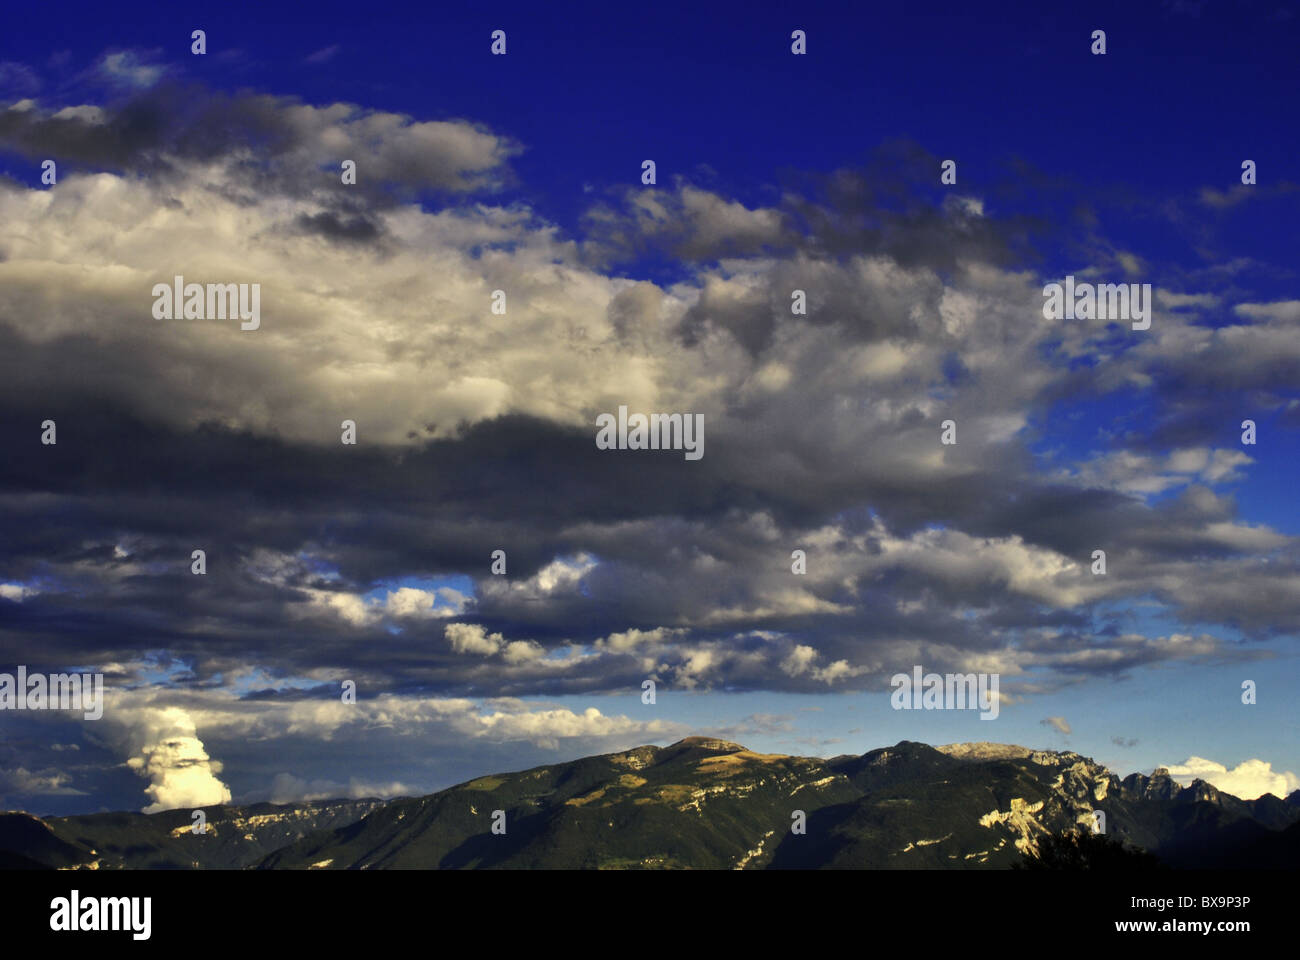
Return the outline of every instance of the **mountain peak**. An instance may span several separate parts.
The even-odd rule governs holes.
[[[1030,757],[1033,752],[1028,748],[1017,745],[978,741],[940,745],[933,748],[957,759],[985,760],[992,759],[1021,759]]]
[[[1135,795],[1150,798],[1170,799],[1183,790],[1181,785],[1174,781],[1166,767],[1156,767],[1149,778],[1139,773],[1131,773],[1120,782],[1124,789]]]
[[[747,748],[737,743],[716,738],[696,735],[698,736],[689,736],[665,748],[670,750],[678,748],[695,748],[728,753],[747,752]]]

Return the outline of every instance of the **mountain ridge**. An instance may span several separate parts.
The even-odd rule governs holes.
[[[99,814],[43,820],[26,814],[0,814],[0,853],[16,866],[34,862],[53,869],[173,868],[276,869],[565,868],[578,869],[754,869],[758,868],[991,869],[1010,867],[1036,856],[1043,838],[1093,828],[1095,810],[1105,815],[1104,833],[1121,844],[1153,853],[1169,866],[1295,866],[1300,842],[1300,793],[1241,800],[1199,779],[1183,788],[1163,768],[1122,778],[1080,754],[981,741],[934,746],[912,741],[829,759],[757,753],[736,742],[695,735],[663,747],[649,745],[506,773],[484,775],[421,797],[205,808],[209,833],[196,837],[188,810],[152,814]]]

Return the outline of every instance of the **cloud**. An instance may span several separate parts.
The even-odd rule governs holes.
[[[535,709],[529,710],[510,708],[485,714],[467,715],[457,720],[458,724],[475,735],[499,741],[525,740],[550,749],[557,749],[560,739],[625,737],[635,731],[644,730],[652,733],[682,728],[659,721],[652,721],[648,724],[623,717],[606,716],[593,706],[579,713],[566,709]]]
[[[839,680],[848,678],[868,672],[866,668],[852,666],[844,659],[838,660],[824,667],[818,667],[814,665],[820,654],[813,648],[806,645],[796,644],[793,650],[780,664],[781,670],[790,676],[795,677],[807,674],[817,681],[830,685]]]
[[[1202,447],[1173,450],[1161,457],[1118,451],[1080,464],[1072,473],[1072,480],[1091,486],[1109,487],[1128,493],[1147,495],[1161,494],[1171,489],[1197,482],[1212,486],[1241,481],[1246,476],[1243,467],[1256,461],[1240,450],[1211,449]]]
[[[326,63],[333,59],[342,47],[337,44],[333,44],[316,51],[304,58],[304,63],[313,64],[321,64]]]
[[[1209,187],[1202,187],[1199,196],[1200,202],[1206,206],[1218,210],[1225,210],[1236,206],[1251,198],[1255,193],[1257,188],[1252,185],[1237,184],[1227,190],[1220,190]]]
[[[674,642],[682,637],[686,630],[657,627],[649,630],[643,630],[635,628],[625,631],[611,633],[608,637],[596,639],[594,647],[599,650],[608,650],[615,653],[629,653],[641,649],[658,647]]]
[[[394,591],[389,591],[382,603],[384,612],[391,616],[401,618],[441,618],[459,615],[469,603],[471,598],[457,590],[447,587],[428,590],[411,587],[402,587]]]
[[[163,67],[143,61],[137,52],[128,50],[105,54],[98,64],[98,70],[103,77],[114,83],[132,88],[150,88],[159,81],[165,72]]]
[[[423,792],[419,789],[397,781],[382,783],[365,782],[353,777],[345,783],[327,779],[314,779],[310,781],[282,771],[273,778],[269,793],[270,803],[283,804],[318,801],[341,798],[361,799],[366,798],[387,799],[406,796],[418,796]]]
[[[1243,303],[1235,305],[1233,309],[1236,314],[1253,320],[1263,321],[1284,324],[1291,324],[1300,323],[1300,300],[1289,300],[1269,303]]]
[[[176,81],[161,82],[162,68],[142,64],[133,53],[108,54],[101,63],[101,72],[134,90],[125,100],[98,107],[79,105],[55,111],[26,100],[0,113],[0,147],[34,157],[55,153],[68,164],[126,176],[149,175],[137,197],[176,211],[194,206],[175,207],[173,190],[215,190],[226,199],[228,214],[250,205],[269,212],[268,202],[277,194],[311,202],[291,212],[310,228],[314,219],[330,213],[364,218],[377,205],[391,207],[398,193],[407,200],[420,191],[466,192],[498,189],[510,179],[508,162],[521,148],[478,124],[457,120],[418,120],[408,115],[360,108],[343,102],[313,107],[294,98],[250,93],[224,94]],[[355,161],[358,181],[348,192],[341,191],[341,162]]]
[[[35,771],[21,766],[6,770],[0,770],[0,800],[10,797],[19,798],[42,798],[54,796],[82,796],[87,792],[71,786],[72,775],[66,771],[51,769]]]
[[[152,800],[141,812],[150,813],[171,809],[229,803],[231,799],[230,790],[218,777],[222,769],[221,763],[209,757],[201,740],[197,737],[195,723],[183,709],[169,706],[141,717],[143,724],[136,733],[143,732],[142,740],[134,755],[128,758],[126,766],[152,781],[145,791]]]
[[[651,247],[667,248],[673,255],[693,260],[713,260],[721,257],[754,255],[770,247],[788,245],[791,238],[783,212],[770,208],[751,208],[681,181],[672,190],[636,188],[623,191],[616,206],[599,204],[586,212],[586,224],[606,256],[628,257]]]
[[[797,644],[786,659],[781,662],[781,669],[790,676],[798,676],[809,671],[819,655],[814,648],[801,644]]]
[[[0,583],[0,598],[17,602],[21,602],[25,598],[39,593],[37,589],[27,585],[18,583]]]
[[[1201,757],[1191,756],[1184,763],[1165,765],[1174,781],[1186,787],[1199,778],[1224,792],[1245,800],[1255,799],[1267,793],[1283,798],[1300,788],[1300,778],[1290,771],[1274,771],[1270,762],[1258,759],[1247,759],[1231,769],[1220,763]]]
[[[68,157],[58,188],[0,184],[0,218],[25,228],[0,235],[0,535],[7,650],[33,664],[57,649],[72,662],[115,665],[131,683],[150,682],[139,650],[162,650],[185,666],[153,706],[183,706],[201,733],[162,732],[122,747],[169,795],[185,786],[173,766],[214,792],[225,782],[209,756],[255,762],[234,731],[275,739],[453,731],[469,743],[516,731],[577,750],[668,730],[582,712],[527,719],[488,701],[634,695],[647,677],[678,691],[868,691],[899,669],[1000,672],[1017,698],[1169,662],[1230,662],[1271,654],[1260,641],[1300,628],[1300,541],[1245,514],[1230,486],[1270,466],[1221,431],[1224,409],[1283,411],[1300,373],[1293,303],[1251,293],[1243,275],[1176,273],[1171,288],[1205,292],[1162,297],[1147,335],[1119,337],[1104,323],[1046,321],[1028,222],[991,201],[933,203],[906,171],[936,168],[918,147],[893,145],[858,169],[792,179],[760,205],[693,184],[599,195],[577,234],[547,219],[523,191],[502,196],[523,145],[480,123],[259,94],[215,92],[166,77],[101,104],[27,99],[0,112],[0,147],[28,157]],[[594,416],[620,406],[704,414],[710,443],[703,461],[595,449]],[[260,282],[264,323],[255,333],[223,320],[153,320],[151,286],[181,273],[192,282]],[[1070,413],[1121,397],[1133,407],[1073,444],[1043,447]],[[57,452],[31,444],[31,423],[59,420]],[[1097,238],[1097,269],[1123,269],[1125,252]],[[647,280],[631,257],[668,255],[672,269]],[[235,707],[190,696],[207,687],[248,696]],[[356,679],[365,705],[334,700],[341,679]],[[207,549],[208,575],[191,578],[188,557]],[[960,443],[940,445],[940,423],[956,418]],[[357,421],[359,444],[338,443],[343,418]],[[338,180],[343,159],[358,163],[356,190]],[[489,572],[493,550],[509,552],[509,576]],[[1108,577],[1089,569],[1098,544],[1107,549]],[[791,574],[791,550],[807,551],[807,575]],[[1196,315],[1235,302],[1226,324]],[[808,294],[808,315],[790,313],[794,289]],[[509,294],[505,316],[488,309],[496,289]],[[378,768],[355,775],[366,784],[395,779]],[[1141,630],[1122,612],[1149,603]],[[257,771],[261,790],[281,768]]]
[[[1211,308],[1216,307],[1220,302],[1220,298],[1214,294],[1178,294],[1163,288],[1154,290],[1157,303],[1170,309],[1180,309],[1186,307]]]
[[[1063,717],[1057,716],[1052,716],[1040,720],[1040,724],[1052,727],[1063,735],[1069,736],[1072,732],[1070,724]]]
[[[127,760],[130,768],[151,778],[147,811],[225,802],[236,792],[243,803],[269,797],[313,799],[341,796],[419,795],[450,784],[448,769],[475,777],[487,769],[510,769],[553,760],[558,749],[577,755],[614,751],[652,742],[668,742],[692,732],[688,726],[661,718],[639,719],[589,706],[578,710],[544,701],[506,697],[478,699],[376,693],[362,677],[355,703],[342,703],[336,683],[310,692],[292,688],[241,698],[224,689],[192,689],[182,692],[162,684],[113,690],[105,711],[106,725],[90,732]],[[399,782],[381,773],[397,765],[408,772]],[[291,774],[283,769],[283,756],[294,756],[296,768]],[[345,782],[336,775],[341,768],[352,772]],[[220,755],[230,763],[218,763],[209,753]],[[416,742],[426,750],[412,752]]]
[[[489,634],[480,624],[450,623],[444,629],[444,634],[453,649],[459,653],[469,653],[487,656],[497,653],[502,647],[504,640],[500,633]]]

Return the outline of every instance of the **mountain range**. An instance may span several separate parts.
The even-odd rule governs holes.
[[[798,868],[997,869],[1030,863],[1044,840],[1079,830],[1092,833],[1095,810],[1104,812],[1106,837],[1176,868],[1294,868],[1300,860],[1300,792],[1243,801],[1199,780],[1182,787],[1163,769],[1121,778],[1080,754],[982,742],[933,747],[909,741],[866,753],[827,759],[756,753],[734,742],[693,736],[667,747],[652,746],[483,777],[423,797],[207,807],[205,832],[194,834],[191,810],[108,813],[44,819],[24,813],[0,813],[0,867],[70,869],[421,869],[433,868],[718,869]]]

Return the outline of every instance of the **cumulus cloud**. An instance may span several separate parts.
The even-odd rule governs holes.
[[[686,183],[680,183],[673,189],[630,189],[623,192],[617,206],[597,205],[586,213],[587,225],[599,243],[609,248],[608,253],[628,256],[650,244],[667,247],[676,255],[697,260],[708,260],[726,256],[753,255],[769,247],[786,244],[791,239],[783,212],[770,208],[751,208]]]
[[[797,643],[791,652],[780,664],[781,670],[793,678],[806,674],[816,681],[831,685],[837,681],[868,672],[868,668],[851,666],[846,659],[837,660],[825,666],[816,666],[815,662],[820,658],[820,654],[812,647]]]
[[[472,602],[472,598],[451,587],[428,589],[405,587],[387,591],[381,596],[364,596],[344,590],[305,587],[309,609],[328,613],[355,627],[363,627],[376,624],[388,619],[395,621],[441,619],[461,615]]]
[[[817,651],[809,645],[797,644],[788,656],[781,663],[781,669],[791,676],[798,676],[809,671],[818,656]]]
[[[444,634],[453,649],[459,653],[469,653],[487,656],[497,653],[502,647],[504,640],[500,633],[489,634],[480,624],[458,623],[450,623],[444,629]]]
[[[606,649],[615,653],[628,653],[640,649],[657,647],[676,641],[687,632],[681,629],[657,627],[649,630],[633,629],[612,633],[607,637],[597,639],[594,646],[598,649]]]
[[[1245,800],[1255,799],[1267,793],[1283,798],[1300,788],[1300,779],[1291,771],[1273,771],[1271,762],[1254,758],[1243,761],[1230,769],[1221,763],[1193,755],[1183,763],[1165,765],[1174,781],[1186,787],[1198,779],[1208,782],[1217,789]]]
[[[440,588],[429,590],[410,587],[402,587],[395,591],[390,591],[383,602],[384,611],[392,616],[401,617],[439,618],[455,616],[462,612],[469,601],[466,595],[452,588]]]
[[[142,810],[147,814],[169,809],[230,803],[231,791],[218,777],[222,769],[221,763],[209,757],[197,733],[194,721],[181,708],[169,707],[154,711],[139,717],[140,726],[136,732],[142,740],[135,755],[128,758],[126,766],[152,781],[145,791],[153,801]]]

